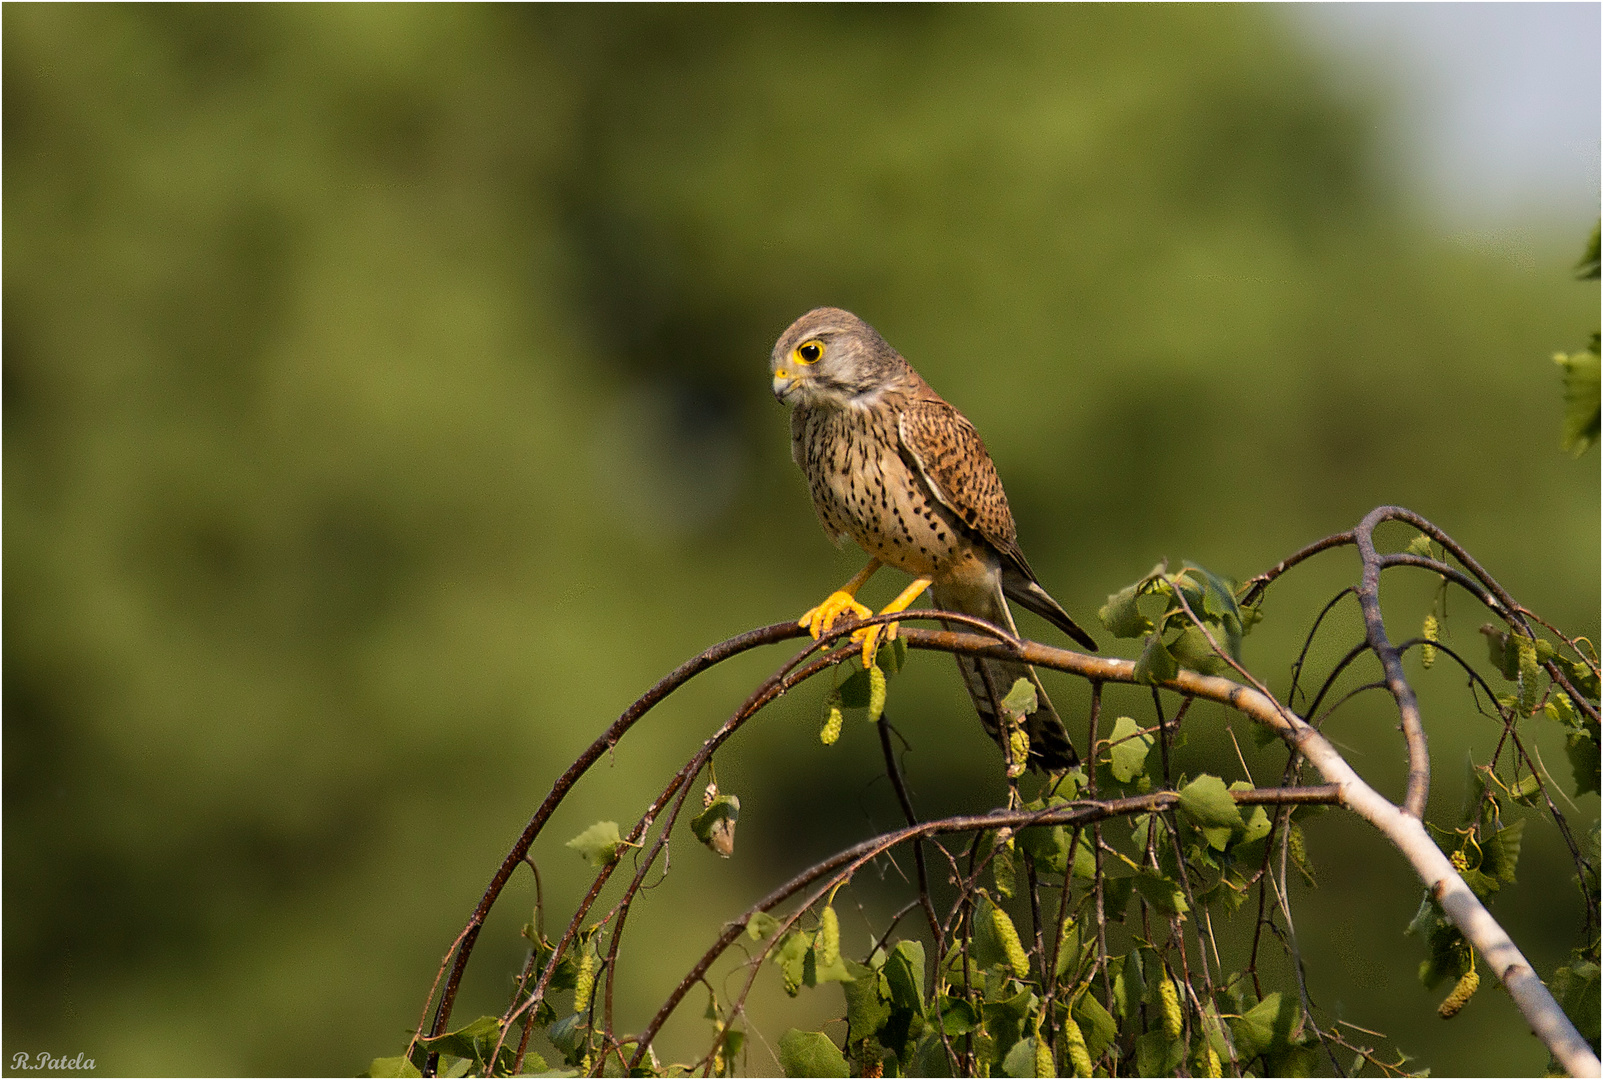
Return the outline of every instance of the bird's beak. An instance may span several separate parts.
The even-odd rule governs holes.
[[[783,404],[795,389],[797,384],[796,378],[788,369],[780,368],[774,371],[772,385],[774,396]]]

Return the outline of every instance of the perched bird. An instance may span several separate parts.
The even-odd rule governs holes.
[[[824,307],[807,312],[780,336],[771,355],[773,393],[791,407],[792,451],[809,484],[816,510],[826,532],[838,543],[851,537],[872,557],[867,567],[800,620],[816,638],[845,612],[863,618],[873,613],[854,596],[881,564],[897,567],[916,579],[882,613],[904,611],[927,587],[937,608],[975,616],[1016,632],[1007,597],[1047,619],[1086,649],[1096,651],[1096,643],[1038,583],[1017,542],[1015,524],[991,459],[972,423],[945,401],[871,326],[846,310]],[[1035,685],[1039,707],[1025,722],[1031,766],[1053,770],[1071,767],[1079,761],[1066,730],[1032,669],[1025,664],[957,655],[957,663],[986,731],[1000,742],[999,705],[1019,677]],[[864,665],[870,665],[881,627],[871,627],[852,636],[863,643]],[[886,627],[885,640],[895,637],[895,622]]]

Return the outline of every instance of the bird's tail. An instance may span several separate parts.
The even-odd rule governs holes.
[[[1033,668],[1024,663],[954,654],[960,672],[986,732],[1001,745],[1002,729],[998,721],[999,704],[1019,678],[1027,679],[1036,689],[1037,710],[1026,717],[1024,726],[1030,742],[1028,765],[1034,768],[1055,771],[1074,767],[1080,762],[1064,724],[1051,702]],[[938,586],[932,588],[932,601],[940,608],[972,614],[1017,633],[1008,605],[999,586],[985,596],[965,591],[959,595]],[[972,628],[947,624],[948,629],[961,631]]]

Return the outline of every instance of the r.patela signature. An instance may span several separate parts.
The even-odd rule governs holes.
[[[19,1071],[93,1071],[96,1067],[95,1059],[80,1052],[75,1057],[54,1056],[47,1052],[42,1051],[35,1053],[17,1052],[12,1055],[12,1069]]]

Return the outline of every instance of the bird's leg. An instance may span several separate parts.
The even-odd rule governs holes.
[[[814,639],[828,631],[835,620],[844,612],[850,611],[858,619],[873,615],[873,610],[855,600],[855,594],[883,564],[878,558],[872,558],[865,567],[848,582],[800,618],[797,625],[806,628]]]
[[[884,631],[884,640],[888,642],[895,639],[899,622],[867,627],[853,633],[852,642],[862,641],[863,663],[865,670],[872,666],[880,634]],[[883,609],[880,614],[898,613],[907,609],[932,583],[932,578],[919,576],[900,595]]]

